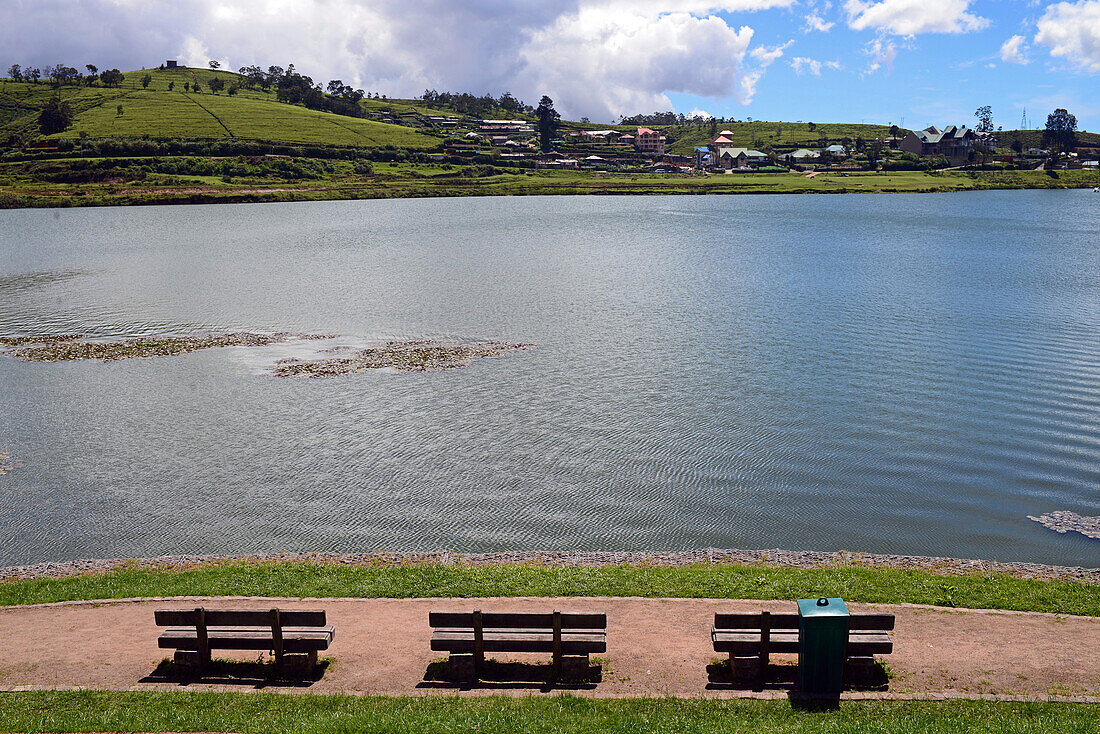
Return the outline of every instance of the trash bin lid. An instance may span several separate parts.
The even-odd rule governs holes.
[[[845,617],[850,616],[845,603],[841,598],[822,598],[812,599],[801,599],[797,601],[800,617],[844,616]]]

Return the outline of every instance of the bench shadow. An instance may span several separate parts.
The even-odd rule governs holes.
[[[733,676],[729,661],[715,659],[707,666],[708,682],[706,686],[707,690],[735,690],[748,691],[787,690],[796,696],[798,681],[798,663],[778,663],[769,662],[763,675],[750,674]],[[889,684],[889,678],[886,666],[881,662],[876,660],[868,669],[860,671],[848,671],[845,676],[844,691],[887,691]]]
[[[169,683],[185,686],[196,683],[247,686],[259,689],[271,686],[307,688],[322,678],[331,661],[326,658],[318,661],[312,673],[305,675],[287,674],[276,667],[274,661],[215,659],[200,672],[186,666],[181,666],[165,657],[150,674],[140,679],[140,683]]]
[[[416,685],[421,689],[443,689],[466,690],[480,689],[497,690],[520,689],[535,689],[546,692],[557,690],[594,690],[602,680],[602,664],[590,663],[586,671],[576,676],[566,677],[557,676],[551,663],[534,663],[511,661],[485,660],[477,679],[469,678],[456,678],[452,673],[450,663],[445,660],[429,663],[421,682]]]
[[[728,690],[757,691],[790,689],[797,683],[798,669],[796,664],[784,664],[768,663],[762,675],[753,674],[733,675],[728,660],[714,660],[707,666],[708,682],[706,686],[707,690]]]

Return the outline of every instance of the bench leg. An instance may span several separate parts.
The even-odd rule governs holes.
[[[729,661],[731,678],[739,681],[754,680],[763,676],[766,668],[766,663],[762,666],[760,656],[746,657],[738,657],[730,652]]]
[[[187,675],[195,675],[201,672],[204,667],[202,657],[198,651],[186,650],[181,650],[177,649],[174,653],[173,658],[173,662],[180,673]]]
[[[461,682],[476,680],[478,672],[474,654],[451,653],[448,660],[449,666],[449,673],[452,680]]]
[[[874,656],[860,656],[858,657],[849,657],[845,660],[844,681],[845,685],[857,687],[872,685],[877,683]]]
[[[587,676],[590,669],[590,659],[588,654],[582,655],[572,655],[562,656],[560,660],[560,664],[556,672],[560,679],[579,679]]]

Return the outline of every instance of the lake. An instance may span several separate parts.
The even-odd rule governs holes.
[[[1100,196],[1080,190],[901,195],[493,198],[0,211],[0,335],[78,332],[100,337],[235,330],[327,332],[357,343],[394,338],[534,342],[538,348],[458,369],[424,374],[371,373],[324,379],[275,379],[263,371],[290,347],[213,349],[183,356],[115,362],[26,363],[0,356],[0,450],[22,464],[0,477],[0,565],[81,558],[324,550],[655,550],[719,548],[837,549],[1100,566],[1100,541],[1047,529],[1027,516],[1060,510],[1100,515]]]

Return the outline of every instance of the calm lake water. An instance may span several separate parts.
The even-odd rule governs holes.
[[[0,565],[73,558],[279,551],[772,548],[853,550],[1100,565],[1100,541],[1050,531],[1027,517],[1057,510],[1100,515],[1100,197],[1088,191],[1012,191],[936,195],[500,198],[18,211],[0,211],[0,333],[81,332],[105,337],[212,330],[321,331],[359,341],[392,338],[495,339],[536,342],[538,349],[444,373],[277,380],[261,373],[283,351],[230,348],[152,360],[35,364],[0,357],[0,449],[23,464],[0,479]]]

